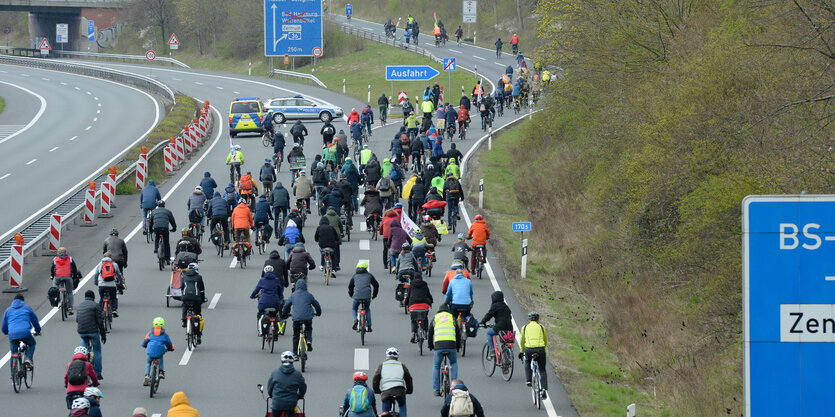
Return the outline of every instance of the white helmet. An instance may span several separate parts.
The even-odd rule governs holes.
[[[203,190],[202,186],[199,185],[195,187],[195,190],[198,191],[203,191]]]
[[[103,395],[100,389],[95,387],[87,387],[84,391],[84,397],[88,397],[93,396],[100,398],[103,398]]]
[[[265,273],[269,273],[274,271],[274,270],[273,266],[269,265],[265,265],[267,266],[264,266],[263,271]]]
[[[239,145],[235,145],[235,150],[240,150],[241,148],[241,146]]]
[[[84,355],[87,355],[88,353],[88,349],[84,346],[79,346],[74,349],[74,354],[76,354],[80,353]]]
[[[398,359],[399,357],[399,352],[397,348],[395,347],[391,347],[386,350],[386,357],[389,358],[394,359]]]
[[[289,351],[283,351],[281,355],[281,361],[283,364],[286,363],[292,363],[294,359],[293,358],[293,353]]]
[[[91,406],[90,401],[86,398],[80,397],[82,398],[76,398],[72,403],[71,407],[73,410],[78,409],[89,409]]]

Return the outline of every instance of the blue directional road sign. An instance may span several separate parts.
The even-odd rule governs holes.
[[[443,67],[444,71],[455,71],[456,69],[456,62],[455,58],[443,58]]]
[[[512,231],[514,232],[518,232],[531,231],[532,227],[531,222],[513,222],[512,225]]]
[[[834,416],[835,412],[832,390],[835,374],[832,369],[832,362],[835,357],[835,223],[835,196],[748,196],[743,201],[743,300],[745,416]]]
[[[346,13],[347,16],[351,16],[353,13],[353,8],[352,4],[349,3],[345,5],[345,9]]]
[[[313,56],[316,48],[321,52],[323,44],[322,4],[321,0],[264,0],[264,14],[265,56],[282,56],[286,54],[293,56]]]
[[[88,41],[92,42],[96,40],[96,37],[94,20],[88,20],[87,29],[87,33]]]
[[[423,81],[430,80],[439,74],[440,72],[429,66],[414,66],[399,65],[395,66],[386,66],[386,81]]]

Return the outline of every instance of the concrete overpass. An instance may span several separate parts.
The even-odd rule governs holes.
[[[97,52],[106,49],[115,43],[122,20],[122,11],[130,0],[1,0],[0,5],[0,11],[24,11],[29,13],[29,31],[32,48],[37,48],[44,38],[48,40],[53,49],[76,50]],[[56,43],[56,27],[57,23],[67,23],[69,31],[67,43],[61,44]],[[89,41],[87,37],[87,27],[90,20],[94,22],[96,35],[94,41]]]

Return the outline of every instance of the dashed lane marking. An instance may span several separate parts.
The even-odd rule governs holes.
[[[85,131],[89,130],[93,127],[91,126],[87,126],[85,129]]]
[[[193,351],[186,348],[184,351],[183,355],[179,363],[180,366],[184,366],[187,365],[190,359],[191,355]]]
[[[73,137],[68,140],[71,141],[75,140],[78,136],[73,136]]]
[[[362,250],[370,250],[370,241],[367,239],[361,239],[359,242],[359,249]]]
[[[33,159],[29,161],[24,165],[29,165],[37,161],[37,159]]]
[[[4,179],[10,176],[11,174],[12,173],[8,173],[6,174],[1,177],[0,176],[0,180]]]
[[[215,308],[217,305],[222,294],[220,293],[215,293],[208,307],[208,309],[215,309]]]
[[[369,348],[355,348],[354,353],[354,370],[369,370]]]
[[[475,58],[483,61],[486,61],[486,59],[482,57],[474,55],[471,55]]]
[[[49,150],[49,152],[52,152],[60,148],[57,146]]]

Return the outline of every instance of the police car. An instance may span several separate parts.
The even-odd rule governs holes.
[[[274,111],[273,121],[277,124],[283,123],[288,119],[313,119],[317,118],[324,122],[331,121],[333,118],[343,116],[342,108],[318,104],[309,99],[304,98],[300,94],[292,97],[271,99],[267,102],[266,109]]]
[[[262,121],[265,116],[266,109],[258,97],[235,97],[230,105],[229,116],[229,131],[231,137],[235,137],[237,133],[244,132],[255,132],[263,135]]]

